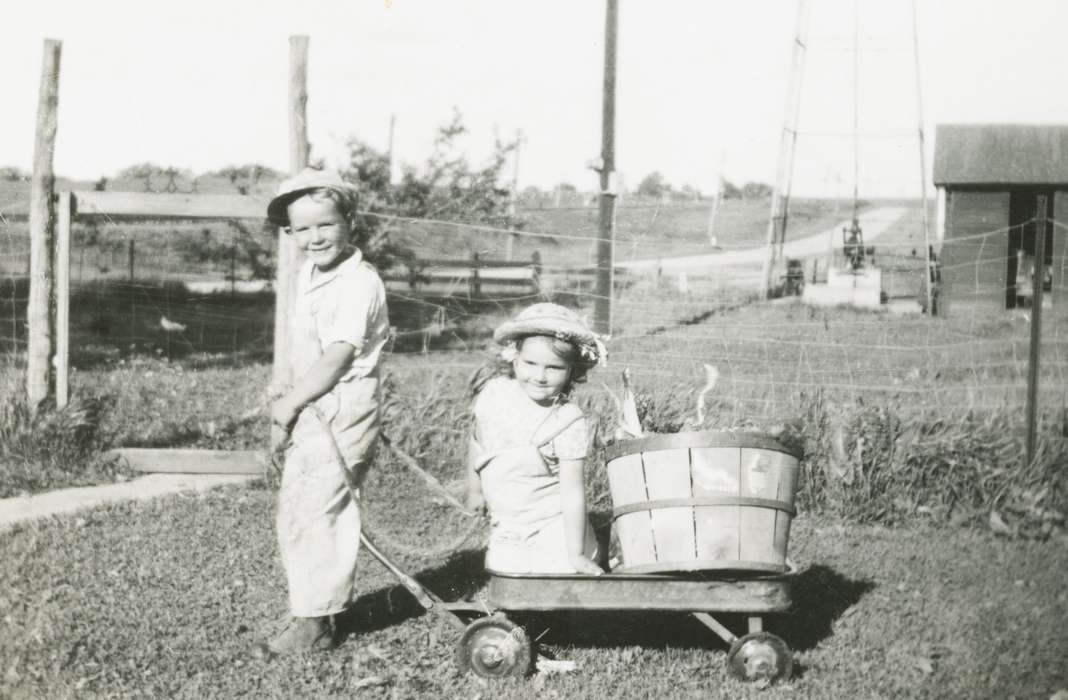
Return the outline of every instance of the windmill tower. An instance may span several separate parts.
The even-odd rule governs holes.
[[[882,46],[872,45],[872,39],[861,32],[861,13],[875,10],[876,6],[851,0],[851,7],[834,10],[828,0],[798,0],[791,70],[787,88],[785,116],[781,133],[777,171],[767,231],[767,251],[763,272],[763,290],[766,298],[775,294],[786,269],[784,249],[790,222],[790,206],[795,187],[795,170],[799,162],[798,143],[810,138],[829,137],[840,138],[839,144],[849,143],[852,174],[852,217],[842,229],[842,254],[846,261],[842,268],[857,276],[872,268],[867,259],[861,217],[862,174],[861,139],[902,138],[915,143],[919,157],[919,176],[925,257],[929,258],[931,251],[927,211],[926,164],[915,0],[898,0],[879,7],[895,6],[909,9],[911,22],[908,28],[903,25],[900,34],[911,33],[911,41]],[[837,113],[849,116],[852,123],[832,132],[806,128],[800,130],[802,97],[809,51],[827,49],[847,58],[834,64],[834,81],[819,93],[820,103],[837,103]],[[894,132],[883,132],[873,127],[867,117],[862,119],[861,96],[871,97],[885,90],[890,82],[905,84],[915,79],[916,126]],[[849,38],[840,45],[826,44],[826,37],[810,36],[810,17],[813,3],[824,3],[823,9],[838,13],[833,19],[848,24]],[[892,75],[873,76],[864,74],[873,66],[862,66],[861,56],[870,52],[891,57]],[[875,112],[902,113],[911,97],[881,105]],[[911,53],[913,66],[909,67],[894,55],[907,50]],[[833,149],[820,149],[806,159],[819,160]],[[879,85],[877,89],[862,91],[864,79]],[[924,291],[930,309],[930,282],[927,278]],[[840,86],[852,82],[852,92],[841,91]],[[910,79],[902,80],[902,75],[910,75]],[[821,171],[828,166],[821,162]]]

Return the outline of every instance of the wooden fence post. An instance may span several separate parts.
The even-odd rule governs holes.
[[[477,300],[481,292],[481,282],[479,276],[479,256],[478,252],[472,252],[472,264],[471,273],[469,281],[469,298]]]
[[[57,126],[59,71],[62,43],[49,39],[44,41],[37,117],[29,218],[30,248],[30,284],[27,317],[29,329],[26,386],[28,403],[33,411],[51,394],[51,363],[53,344],[50,301],[53,289],[54,189],[53,159]]]
[[[1045,195],[1036,195],[1037,213],[1035,227],[1035,268],[1032,280],[1032,306],[1031,313],[1026,416],[1026,467],[1034,463],[1037,441],[1037,425],[1040,415],[1038,408],[1039,398],[1038,389],[1042,331],[1042,309],[1045,275],[1045,245],[1047,230],[1047,200]]]
[[[237,250],[236,243],[232,242],[230,247],[229,264],[229,270],[231,293],[231,298],[236,297],[236,266]]]
[[[70,295],[70,254],[72,211],[72,195],[70,191],[62,191],[58,199],[58,224],[55,248],[55,326],[56,342],[55,365],[56,404],[59,409],[65,407],[69,401]]]
[[[532,254],[532,292],[540,296],[545,296],[542,284],[542,265],[540,253],[535,250]]]
[[[272,385],[277,392],[293,382],[290,322],[296,296],[296,274],[300,264],[300,252],[291,236],[280,229],[278,235],[278,245],[275,290],[276,296],[273,352]],[[289,37],[290,53],[288,83],[290,170],[296,174],[308,165],[310,147],[307,138],[307,123],[306,112],[307,98],[308,36],[298,35]],[[272,425],[271,443],[273,449],[285,440],[284,430]]]

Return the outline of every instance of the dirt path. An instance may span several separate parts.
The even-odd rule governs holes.
[[[27,496],[0,499],[0,531],[17,523],[56,515],[67,514],[83,509],[120,501],[149,499],[185,491],[202,491],[218,486],[229,484],[244,483],[256,477],[248,475],[184,474],[150,474],[125,482],[105,485],[64,489]]]
[[[620,262],[615,265],[619,268],[638,270],[655,268],[668,269],[692,269],[763,264],[766,254],[766,248],[761,246],[711,254]],[[850,225],[851,221],[846,220],[819,234],[787,242],[783,245],[783,256],[794,258],[802,258],[826,254],[832,244],[841,245],[842,228]],[[869,244],[884,233],[909,210],[903,207],[879,207],[861,213],[860,219],[865,245]]]

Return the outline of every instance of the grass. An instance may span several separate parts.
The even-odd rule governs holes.
[[[121,696],[126,697],[341,697],[358,693],[370,697],[751,697],[1046,697],[1068,685],[1068,636],[1062,624],[1068,609],[1061,573],[1068,564],[1068,541],[1020,542],[968,530],[852,526],[804,515],[795,522],[790,553],[807,568],[795,585],[793,614],[770,619],[769,626],[795,649],[799,674],[788,683],[761,692],[726,677],[724,644],[682,615],[583,614],[534,617],[528,621],[534,630],[549,627],[542,646],[580,666],[576,673],[489,685],[456,673],[451,658],[457,632],[440,617],[423,615],[390,575],[365,553],[361,561],[361,592],[353,610],[340,622],[349,639],[332,654],[263,661],[252,648],[275,633],[285,609],[282,573],[275,554],[272,492],[231,486],[208,494],[109,507],[0,533],[0,606],[5,610],[0,637],[0,695],[7,697]],[[368,487],[367,527],[379,533],[387,522],[401,534],[379,538],[388,553],[398,547],[429,549],[454,537],[460,526],[448,512],[383,486],[380,467]],[[448,557],[396,555],[398,562],[438,593],[449,599],[477,586],[482,578],[477,543]]]

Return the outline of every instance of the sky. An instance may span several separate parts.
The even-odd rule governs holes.
[[[391,116],[395,117],[394,152],[400,163],[420,164],[429,155],[437,128],[459,111],[469,131],[460,144],[472,163],[485,162],[496,137],[507,140],[524,133],[519,155],[519,187],[551,188],[562,181],[593,191],[598,177],[586,164],[600,154],[604,23],[604,0],[224,0],[183,0],[179,2],[46,0],[24,4],[0,26],[0,64],[4,80],[4,128],[0,130],[0,164],[31,169],[43,39],[62,40],[58,133],[54,165],[59,175],[91,180],[144,161],[201,172],[252,162],[288,170],[287,79],[290,34],[310,37],[308,121],[313,154],[336,166],[343,162],[346,141],[353,136],[386,151]],[[632,188],[653,170],[675,185],[715,191],[720,173],[735,183],[776,181],[798,15],[797,0],[620,0],[616,152],[622,186]],[[810,0],[792,183],[794,194],[851,194],[855,178],[860,196],[915,196],[920,188],[919,112],[910,0]],[[1068,20],[1068,3],[1056,0],[917,0],[919,66],[928,186],[936,123],[1068,122],[1063,30]]]

